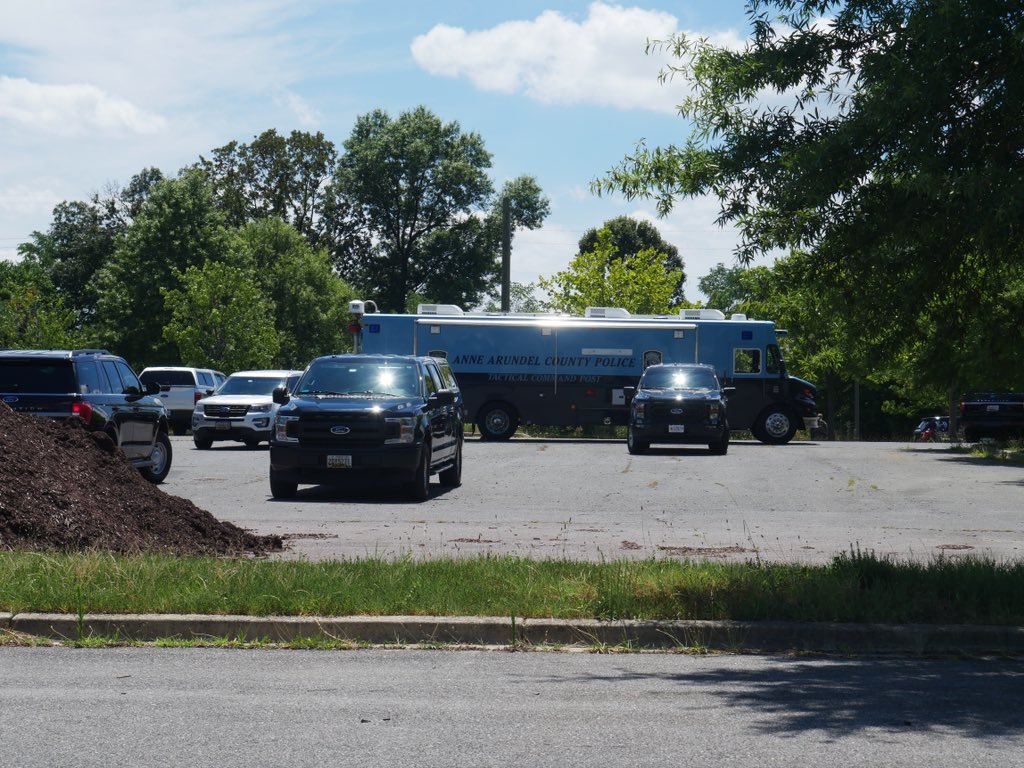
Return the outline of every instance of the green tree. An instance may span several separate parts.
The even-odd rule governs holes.
[[[674,305],[682,305],[685,301],[683,287],[685,276],[683,261],[677,247],[665,241],[656,227],[650,222],[633,218],[629,216],[620,216],[604,222],[603,227],[611,232],[618,258],[630,258],[645,250],[653,250],[663,255],[663,264],[666,271],[676,271],[679,275],[679,282],[675,289],[673,299]],[[599,229],[591,228],[579,239],[579,254],[594,250],[597,243]]]
[[[594,186],[599,191],[655,198],[664,214],[680,196],[716,195],[721,204],[718,222],[737,224],[742,237],[736,253],[742,264],[775,248],[806,250],[818,274],[829,274],[846,294],[858,335],[878,337],[892,356],[919,327],[921,297],[940,296],[958,287],[967,266],[985,275],[1003,263],[1022,263],[1024,222],[1018,209],[1024,196],[1024,91],[1016,74],[1024,57],[1024,8],[1015,0],[844,0],[752,0],[748,5],[754,36],[742,52],[717,48],[705,40],[681,35],[661,43],[678,61],[663,75],[684,80],[694,89],[680,110],[694,125],[694,135],[681,147],[648,148],[644,145]],[[953,383],[964,374],[947,366],[946,375]],[[959,338],[967,326],[952,330]]]
[[[78,336],[74,329],[76,319],[74,311],[64,307],[61,296],[54,286],[46,270],[33,259],[29,258],[17,263],[0,260],[0,348],[65,348],[77,346]]]
[[[548,294],[548,306],[557,311],[580,315],[589,307],[621,307],[635,314],[664,314],[671,311],[671,303],[680,273],[664,269],[662,254],[652,249],[645,249],[631,257],[620,257],[616,250],[611,230],[601,229],[594,249],[578,255],[571,261],[567,269],[557,273],[550,278],[540,277],[538,281],[540,288]]]
[[[536,294],[538,287],[535,283],[522,283],[513,281],[510,285],[510,311],[516,313],[542,313],[547,311],[547,306]],[[500,295],[489,297],[483,311],[492,312],[501,312],[501,299]]]
[[[209,261],[226,261],[229,255],[229,236],[219,212],[214,208],[210,189],[202,173],[187,170],[183,175],[157,184],[127,231],[119,238],[115,252],[109,261],[97,274],[97,333],[102,344],[117,351],[139,367],[180,362],[179,350],[162,333],[170,318],[161,290],[178,290],[181,278],[190,266],[201,268]]]
[[[428,285],[438,286],[446,279],[458,276],[458,269],[480,269],[482,227],[466,223],[471,215],[485,207],[494,189],[486,173],[492,159],[478,134],[462,132],[457,122],[445,123],[423,106],[392,119],[380,109],[358,118],[337,166],[330,195],[347,220],[362,223],[363,237],[349,237],[331,244],[332,258],[341,276],[364,291],[384,311],[402,311],[409,293],[425,293]],[[487,268],[494,270],[493,253]],[[439,263],[438,253],[448,257]],[[455,233],[443,235],[458,226]]]
[[[265,219],[247,224],[237,232],[233,249],[238,264],[246,267],[260,287],[261,292],[274,306],[273,319],[280,347],[274,358],[275,364],[287,368],[303,368],[313,357],[351,350],[351,338],[347,331],[349,301],[356,298],[355,291],[333,272],[329,258],[323,249],[313,249],[293,227],[278,219]]]
[[[279,351],[278,336],[274,328],[274,306],[250,271],[222,262],[209,261],[201,267],[190,266],[177,278],[178,288],[161,290],[170,319],[163,330],[164,340],[180,349],[181,363],[198,367],[210,367],[227,371],[268,368]]]
[[[201,157],[197,167],[205,173],[212,186],[214,199],[229,226],[240,227],[249,222],[267,218],[277,218],[288,222],[314,246],[321,240],[325,225],[323,214],[325,192],[337,160],[336,147],[319,132],[314,134],[294,130],[287,138],[270,129],[256,136],[250,144],[241,144],[235,141],[213,150],[209,159]]]

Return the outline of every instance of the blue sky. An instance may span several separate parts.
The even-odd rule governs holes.
[[[232,140],[246,142],[267,129],[321,131],[340,148],[358,116],[380,107],[393,115],[423,104],[445,120],[480,134],[493,157],[491,174],[496,184],[523,174],[535,175],[552,205],[544,229],[515,236],[512,279],[524,283],[565,268],[583,232],[621,214],[650,219],[680,251],[687,267],[686,297],[701,299],[695,282],[719,262],[731,265],[735,233],[714,226],[717,204],[712,200],[685,201],[668,218],[657,220],[652,203],[591,195],[587,186],[644,139],[653,146],[684,142],[690,128],[673,110],[686,94],[684,83],[658,84],[663,58],[644,54],[647,38],[662,39],[675,32],[704,35],[721,44],[738,45],[750,34],[742,0],[625,3],[536,1],[501,3],[459,0],[368,2],[361,0],[166,0],[157,3],[134,0],[38,0],[34,3],[2,3],[0,26],[0,257],[11,259],[33,230],[46,230],[55,203],[83,199],[126,181],[145,167],[156,166],[169,175]]]

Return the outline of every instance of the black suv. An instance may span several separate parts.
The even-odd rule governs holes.
[[[78,350],[0,350],[0,399],[18,413],[53,418],[79,418],[88,430],[107,433],[149,482],[162,483],[170,468],[172,456],[166,409],[156,395],[159,391],[159,385],[143,386],[134,372],[125,360],[104,350],[82,349]]]
[[[650,366],[644,371],[637,388],[626,388],[625,395],[630,401],[630,413],[627,436],[627,447],[630,454],[642,454],[654,443],[706,444],[713,454],[727,454],[730,434],[727,417],[727,394],[734,389],[721,387],[713,366],[698,364],[659,364]]]
[[[398,479],[416,501],[428,498],[430,475],[437,473],[443,486],[454,487],[461,485],[464,417],[463,397],[446,359],[427,357],[352,354],[320,357],[312,361],[290,394],[284,386],[274,390],[273,399],[279,406],[270,443],[270,490],[274,498],[294,498],[298,484],[343,484],[358,477],[392,485]]]

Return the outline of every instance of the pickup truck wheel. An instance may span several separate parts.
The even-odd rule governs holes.
[[[635,455],[639,455],[644,453],[649,449],[650,442],[638,439],[632,426],[629,426],[627,433],[627,449],[630,454]]]
[[[452,488],[461,486],[463,442],[460,436],[457,446],[453,465],[439,474],[439,479],[441,484],[446,487]]]
[[[424,446],[422,454],[414,476],[412,480],[408,485],[408,492],[411,499],[418,501],[423,501],[429,499],[430,460],[431,450],[429,444]]]
[[[154,462],[152,466],[139,469],[146,480],[154,484],[159,484],[167,477],[172,461],[172,451],[171,444],[168,434],[163,431],[158,431],[151,455],[151,460]]]
[[[200,450],[207,450],[211,448],[213,442],[212,438],[204,436],[198,436],[194,435],[193,440],[195,447]]]
[[[757,419],[752,430],[753,434],[762,442],[773,445],[782,445],[791,441],[796,432],[796,424],[786,409],[778,406],[774,406],[765,410]]]
[[[296,496],[298,483],[286,480],[271,468],[269,477],[271,494],[274,499],[291,499]]]
[[[518,415],[512,406],[503,402],[493,402],[485,405],[479,410],[477,422],[481,433],[481,439],[491,441],[508,440],[513,436],[518,427]]]

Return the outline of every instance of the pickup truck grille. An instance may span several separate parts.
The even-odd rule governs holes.
[[[207,417],[218,418],[236,418],[245,416],[248,411],[249,406],[245,404],[231,405],[220,405],[212,404],[203,406],[204,413]]]
[[[290,429],[290,434],[298,438],[301,444],[331,446],[381,445],[387,436],[397,435],[397,426],[385,424],[383,416],[373,413],[352,413],[306,414],[302,415],[298,423],[298,430]]]
[[[654,403],[650,408],[650,418],[673,422],[679,422],[685,420],[703,419],[707,417],[708,411],[708,405],[703,402],[698,403]],[[676,409],[681,413],[672,413]]]

